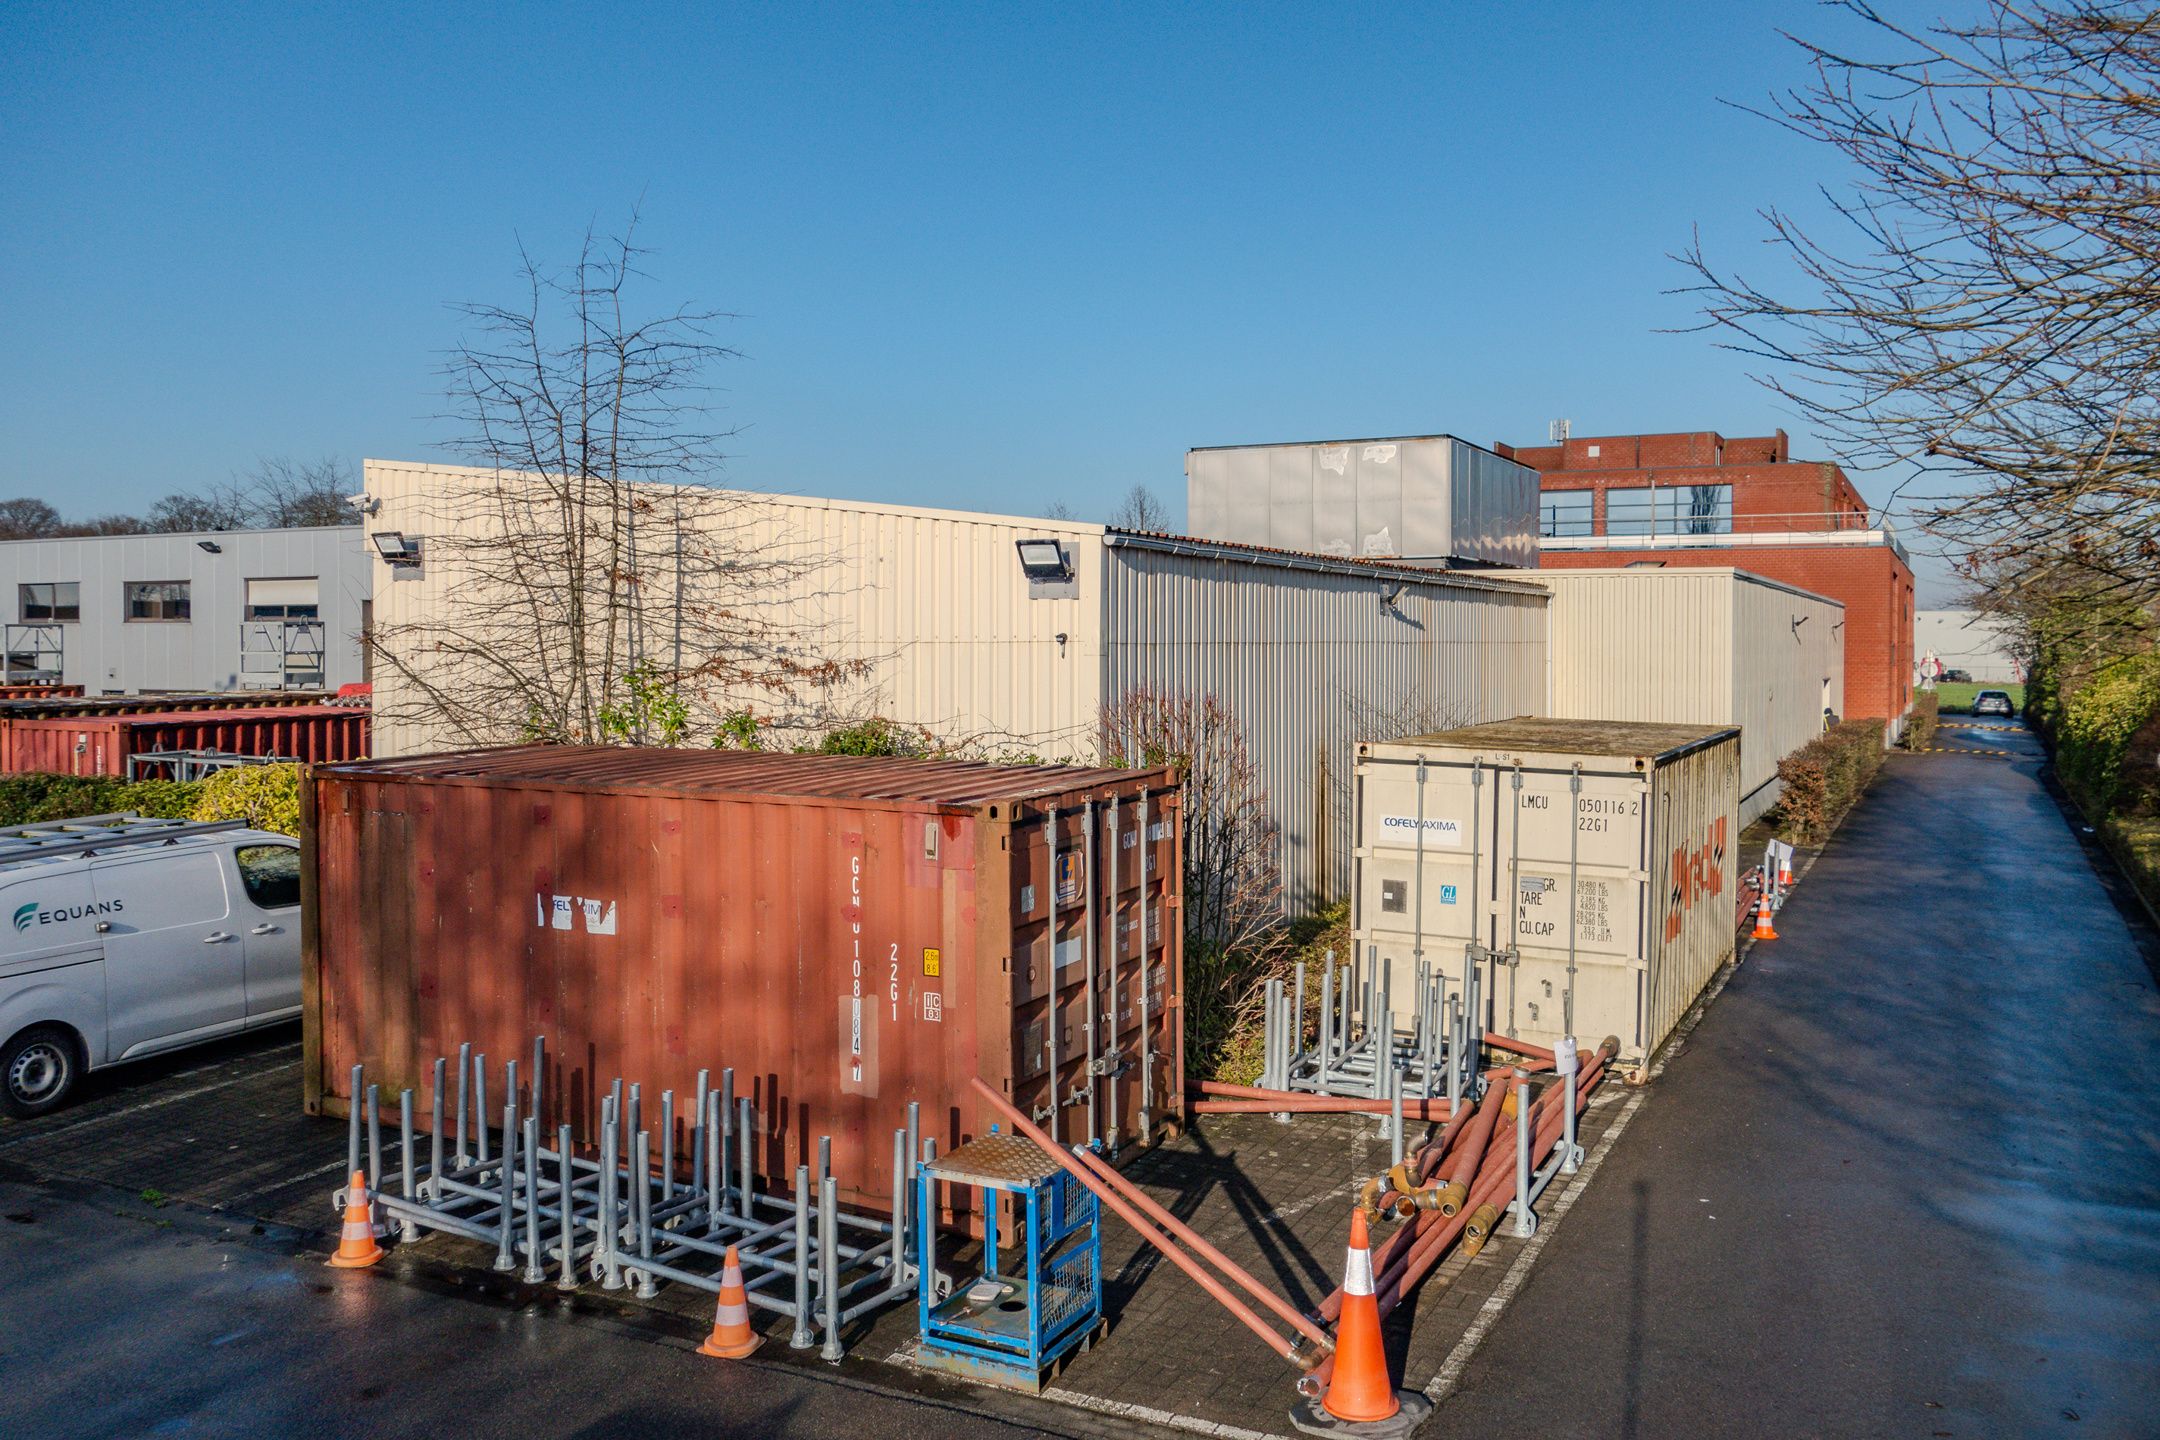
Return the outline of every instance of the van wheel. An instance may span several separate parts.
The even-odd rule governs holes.
[[[19,1119],[38,1117],[57,1107],[73,1088],[79,1068],[72,1037],[59,1027],[44,1026],[27,1029],[0,1048],[0,1111]]]

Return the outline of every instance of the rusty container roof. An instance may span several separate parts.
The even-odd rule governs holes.
[[[1050,801],[1079,790],[1173,783],[1173,772],[1051,764],[1011,765],[970,761],[579,745],[528,745],[369,760],[316,767],[320,777],[458,783],[490,787],[810,799],[859,803],[970,807],[997,802]]]
[[[1589,720],[1560,717],[1519,717],[1401,738],[1383,743],[1391,747],[1441,746],[1459,748],[1493,747],[1512,751],[1564,753],[1611,757],[1664,759],[1740,734],[1737,728],[1729,725]]]

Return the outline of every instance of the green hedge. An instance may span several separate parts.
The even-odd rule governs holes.
[[[128,811],[163,818],[192,818],[203,788],[202,783],[154,780],[130,782],[114,777],[31,773],[0,776],[0,825],[14,825]]]
[[[1770,817],[1780,836],[1791,843],[1820,843],[1859,799],[1882,766],[1884,755],[1884,728],[1881,720],[1847,719],[1779,762],[1778,773],[1783,783],[1782,795]]]
[[[1935,691],[1916,689],[1913,694],[1913,703],[1901,744],[1908,749],[1919,750],[1932,746],[1938,728],[1940,698]]]
[[[2160,651],[2119,659],[2096,670],[2089,681],[2074,692],[2054,700],[2057,717],[2051,727],[2058,765],[2071,790],[2099,813],[2108,813],[2118,799],[2123,761],[2132,736],[2160,710]]]

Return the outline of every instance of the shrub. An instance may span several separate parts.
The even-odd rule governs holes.
[[[1927,748],[1932,745],[1938,728],[1940,696],[1934,691],[1915,689],[1912,708],[1901,743],[1906,748],[1916,750]]]
[[[201,792],[192,814],[196,820],[240,820],[255,828],[298,837],[300,830],[300,795],[301,767],[295,763],[231,767],[200,783]]]
[[[826,733],[812,749],[812,753],[827,755],[921,757],[936,754],[938,747],[928,731],[903,725],[884,717],[872,717],[868,719],[840,726]]]
[[[2123,762],[2132,738],[2160,709],[2160,651],[2117,660],[2099,669],[2085,686],[2060,701],[2060,718],[2054,730],[2058,764],[2071,788],[2102,813],[2112,807],[2120,787]]]
[[[127,781],[117,777],[28,773],[0,777],[0,825],[16,825],[128,811],[157,818],[185,818],[191,815],[201,788],[201,782]]]
[[[1779,762],[1778,773],[1785,786],[1771,817],[1781,837],[1792,843],[1818,843],[1827,836],[1864,793],[1883,763],[1884,729],[1881,721],[1857,719],[1844,721]]]

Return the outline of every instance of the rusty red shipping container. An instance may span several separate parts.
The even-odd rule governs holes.
[[[967,1086],[978,1075],[1039,1117],[1053,1112],[1061,1139],[1148,1140],[1183,1120],[1180,792],[1173,772],[594,747],[519,747],[316,768],[303,800],[305,1079],[309,1109],[342,1113],[354,1062],[391,1095],[410,1085],[427,1114],[433,1061],[468,1041],[498,1064],[545,1035],[552,1055],[546,1108],[588,1136],[596,1119],[594,1088],[619,1076],[687,1103],[700,1067],[731,1067],[761,1116],[759,1174],[788,1176],[830,1134],[842,1193],[857,1204],[889,1204],[892,1132],[919,1101],[924,1132],[947,1150],[994,1122]],[[1104,1037],[1090,1072],[1087,1024],[1090,961]]]
[[[84,686],[53,683],[0,684],[0,700],[47,699],[61,699],[84,696]]]
[[[367,754],[370,712],[345,706],[304,706],[25,718],[17,716],[8,723],[5,767],[8,772],[43,772],[82,775],[126,775],[129,757],[157,751],[206,750],[318,763],[356,759]]]
[[[330,701],[327,691],[247,691],[151,694],[120,696],[83,696],[81,686],[65,687],[71,694],[0,698],[0,773],[26,768],[16,764],[13,756],[13,731],[18,720],[87,716],[103,716],[319,706]]]

